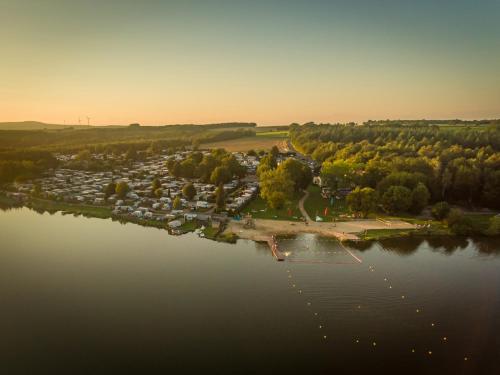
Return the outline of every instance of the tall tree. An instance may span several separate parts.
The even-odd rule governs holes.
[[[215,194],[216,206],[219,211],[224,209],[225,207],[225,195],[224,188],[222,183],[220,183],[217,188],[215,192]]]
[[[192,200],[196,194],[196,190],[193,184],[192,183],[188,183],[183,187],[182,192],[184,196],[187,200]]]

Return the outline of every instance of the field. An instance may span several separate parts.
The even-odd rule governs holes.
[[[298,207],[298,202],[301,196],[300,194],[295,197],[291,203],[284,208],[279,210],[272,209],[268,207],[266,202],[259,196],[254,199],[243,209],[242,214],[243,216],[249,212],[253,218],[263,219],[286,220],[293,221],[297,221],[301,220],[302,216]]]
[[[259,133],[255,136],[215,142],[201,144],[201,148],[223,148],[230,152],[246,152],[252,149],[256,151],[263,150],[270,150],[274,145],[279,146],[280,143],[287,138],[287,132],[278,131],[280,132],[265,132]]]

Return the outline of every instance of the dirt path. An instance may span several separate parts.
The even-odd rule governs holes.
[[[309,196],[309,192],[306,190],[304,190],[305,194],[304,195],[300,200],[298,204],[299,208],[300,211],[303,217],[305,217],[306,220],[310,222],[313,221],[308,214],[304,207],[304,203],[305,201]]]

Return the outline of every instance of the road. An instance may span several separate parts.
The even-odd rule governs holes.
[[[305,201],[309,196],[309,192],[306,190],[304,190],[304,195],[300,200],[298,204],[299,209],[303,217],[309,222],[313,221],[308,214],[304,207],[304,203]]]

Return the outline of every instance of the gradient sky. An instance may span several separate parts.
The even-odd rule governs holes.
[[[0,121],[36,120],[55,123],[77,123],[79,117],[91,116],[91,124],[155,124],[251,121],[261,124],[287,124],[293,122],[338,122],[393,118],[500,118],[500,0],[337,0],[325,1],[265,0],[231,1],[87,0],[0,0]]]

